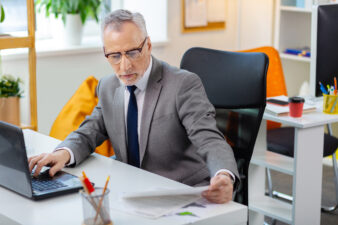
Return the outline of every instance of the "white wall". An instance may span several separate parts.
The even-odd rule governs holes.
[[[47,56],[42,56],[38,54],[37,61],[37,80],[38,110],[38,121],[39,131],[48,135],[52,124],[59,112],[75,91],[83,80],[90,75],[100,78],[113,72],[102,53],[101,48],[95,50],[85,51],[75,54],[70,52],[62,55],[59,54]],[[179,66],[180,60],[184,52],[191,47],[198,46],[226,50],[236,50],[240,45],[254,47],[257,43],[262,44],[259,40],[261,36],[259,31],[264,30],[266,31],[272,28],[265,28],[264,16],[258,17],[255,24],[256,28],[248,30],[246,24],[242,25],[240,31],[238,31],[238,0],[228,0],[226,20],[226,29],[221,31],[214,31],[184,34],[181,33],[181,0],[168,0],[168,35],[169,41],[166,45],[153,48],[153,54],[157,57],[175,66]],[[18,76],[20,75],[27,78],[27,59],[23,58],[3,57],[3,71]],[[259,4],[252,4],[250,9],[254,12],[256,7],[261,14],[265,14],[269,15],[269,8],[264,7],[264,3],[271,0],[259,0]],[[29,117],[27,103],[27,99],[22,99],[22,122],[27,122]],[[252,18],[248,20],[244,19],[244,13],[242,13],[242,23],[250,22]],[[240,44],[238,37],[243,32],[242,38]],[[268,40],[264,38],[264,43]],[[250,41],[249,37],[254,38]],[[255,18],[254,14],[250,15]]]
[[[258,46],[267,46],[272,45],[273,38],[273,34],[272,30],[274,22],[274,0],[238,0],[239,4],[238,22],[238,48],[242,50],[243,49],[247,49],[254,48]]]
[[[237,0],[227,0],[226,29],[219,31],[214,31],[191,33],[181,33],[181,0],[168,0],[168,32],[169,44],[164,47],[155,48],[153,52],[155,56],[162,59],[175,66],[179,66],[180,60],[184,52],[188,49],[195,46],[213,48],[225,50],[235,50],[237,45]]]

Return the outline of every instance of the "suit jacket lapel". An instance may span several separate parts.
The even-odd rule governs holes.
[[[122,85],[116,89],[114,97],[113,104],[115,115],[113,115],[115,119],[114,118],[115,129],[120,131],[122,132],[117,132],[121,135],[118,141],[119,149],[119,153],[122,161],[126,163],[128,162],[127,157],[127,152],[126,135],[124,105],[124,93],[125,89],[123,85]]]
[[[162,65],[160,61],[153,57],[153,63],[146,90],[144,102],[141,122],[140,147],[140,165],[142,165],[142,161],[144,156],[148,141],[149,132],[150,126],[155,108],[161,91],[162,85],[159,81],[161,80],[162,76]]]

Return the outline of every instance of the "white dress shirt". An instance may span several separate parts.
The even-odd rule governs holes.
[[[151,57],[149,65],[144,74],[134,85],[137,87],[134,91],[137,103],[138,113],[138,136],[140,139],[140,129],[142,114],[144,102],[145,93],[150,74],[152,66],[152,59]],[[126,86],[120,81],[121,85],[125,86],[124,99],[124,104],[125,110],[124,108],[125,116],[125,121],[126,131],[127,129],[127,114],[130,95],[130,94]],[[63,149],[67,150],[70,154],[71,155],[70,160],[67,166],[71,165],[76,162],[75,161],[73,152],[69,148],[65,147],[61,148],[59,148],[55,150],[55,151]],[[222,172],[226,172],[230,174],[233,179],[233,183],[235,181],[235,177],[233,173],[230,171],[226,169],[222,169],[218,171],[217,171],[215,175],[215,176],[220,173]]]

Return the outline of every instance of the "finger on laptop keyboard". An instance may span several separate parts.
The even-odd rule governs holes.
[[[53,177],[53,176],[65,166],[63,163],[59,162],[58,162],[49,169],[49,175]]]
[[[28,160],[29,166],[29,170],[31,173],[33,169],[37,163],[37,162],[43,158],[45,154],[41,154],[36,156],[30,157]]]
[[[50,155],[52,154],[43,154],[43,156],[36,162],[36,166],[34,174],[34,176],[38,176],[40,173],[41,169],[45,166],[50,165],[48,164],[52,163],[52,157]]]

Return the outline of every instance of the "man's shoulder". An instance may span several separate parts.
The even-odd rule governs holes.
[[[108,75],[107,75],[100,79],[99,82],[100,88],[102,87],[109,86],[111,88],[115,86],[120,86],[120,82],[116,75],[114,74],[110,74]]]
[[[168,62],[161,61],[163,69],[163,74],[164,78],[169,79],[179,79],[177,80],[192,79],[197,78],[198,80],[198,76],[194,73],[191,72],[184,69],[179,68],[175,66],[173,66],[167,63]]]
[[[108,74],[110,75],[106,75],[100,79],[100,82],[117,82],[119,81],[115,74]]]
[[[115,74],[109,74],[111,75],[107,75],[100,79],[99,82],[97,89],[97,93],[99,97],[101,93],[106,91],[108,90],[110,92],[115,89],[119,87],[120,86],[120,82],[116,76]]]

